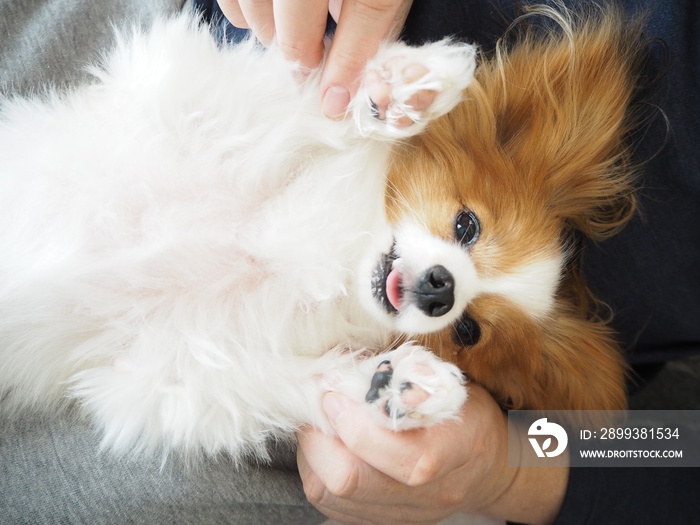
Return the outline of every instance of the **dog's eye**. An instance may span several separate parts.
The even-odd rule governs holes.
[[[466,210],[459,213],[455,221],[455,238],[462,246],[470,246],[478,239],[480,232],[480,225],[478,220],[474,213],[468,210]]]
[[[464,347],[473,346],[479,341],[481,334],[480,328],[477,322],[472,318],[466,315],[465,315],[453,326],[453,341],[458,345]]]

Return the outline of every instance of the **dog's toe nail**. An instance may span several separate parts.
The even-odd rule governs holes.
[[[395,410],[390,400],[385,403],[384,407],[384,411],[387,417],[397,420],[405,417],[407,412],[400,410]]]

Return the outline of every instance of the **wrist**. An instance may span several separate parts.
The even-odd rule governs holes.
[[[480,511],[487,516],[533,525],[549,525],[554,522],[562,506],[567,489],[569,473],[569,456],[567,451],[556,459],[556,464],[550,467],[526,467],[521,465],[524,448],[530,446],[527,437],[527,430],[522,428],[517,432],[508,432],[505,414],[503,420],[504,428],[498,449],[498,463],[494,470],[496,482],[492,500]]]

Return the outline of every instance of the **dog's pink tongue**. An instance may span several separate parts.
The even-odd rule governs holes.
[[[386,285],[386,291],[387,299],[396,310],[400,310],[402,296],[401,291],[401,281],[402,273],[398,267],[394,267],[387,276]]]

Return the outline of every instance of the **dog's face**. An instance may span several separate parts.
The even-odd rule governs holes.
[[[459,166],[433,165],[435,158],[422,159],[423,165],[395,172],[387,193],[387,206],[390,221],[394,227],[394,241],[377,263],[373,281],[373,296],[386,315],[392,318],[396,329],[409,335],[424,334],[451,329],[451,340],[461,346],[473,346],[481,336],[477,304],[485,297],[498,297],[504,309],[517,308],[538,320],[552,311],[561,274],[563,259],[557,222],[547,214],[535,192],[518,186],[518,175],[510,176],[514,167],[475,166],[470,157],[462,153]],[[478,182],[481,175],[490,179],[485,183]],[[454,177],[455,169],[464,176]]]
[[[459,108],[397,154],[387,193],[386,208],[394,230],[394,243],[378,264],[377,301],[394,320],[396,329],[412,338],[416,338],[444,358],[458,363],[471,378],[485,383],[499,394],[504,403],[521,405],[520,396],[526,396],[522,403],[530,405],[538,387],[530,376],[533,362],[541,362],[541,353],[549,344],[544,341],[551,319],[574,307],[565,300],[567,249],[562,220],[548,205],[548,190],[522,172],[532,167],[516,163],[494,142],[477,150],[467,147],[460,138],[470,102],[465,102],[466,107]],[[520,394],[518,385],[526,385],[527,394]]]
[[[628,112],[634,91],[635,43],[622,28],[624,21],[614,16],[568,32],[572,36],[542,41],[532,38],[502,53],[498,60],[482,62],[462,104],[395,152],[385,206],[394,230],[394,242],[377,261],[371,288],[378,309],[392,320],[396,329],[459,365],[469,377],[485,385],[501,403],[517,408],[616,409],[625,407],[624,365],[609,330],[592,313],[590,295],[578,275],[578,235],[599,239],[613,233],[628,220],[633,204],[631,172],[623,139],[632,124]]]

